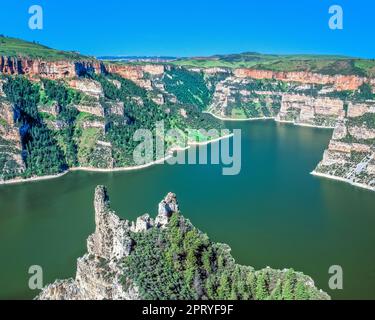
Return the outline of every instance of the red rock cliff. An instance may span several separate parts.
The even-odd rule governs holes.
[[[87,71],[94,71],[99,74],[105,70],[103,64],[94,60],[92,61],[46,61],[39,59],[8,57],[0,56],[0,73],[7,74],[23,74],[30,77],[37,76],[53,79],[58,79],[80,75]]]
[[[365,82],[370,81],[366,78],[360,77],[353,75],[336,75],[332,76],[308,72],[277,72],[265,70],[249,69],[241,68],[234,71],[235,76],[242,78],[246,77],[256,79],[274,79],[282,81],[287,81],[305,83],[322,84],[324,85],[329,84],[333,84],[337,90],[355,90]]]

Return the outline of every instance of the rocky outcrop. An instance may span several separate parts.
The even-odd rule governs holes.
[[[106,101],[107,108],[106,112],[110,115],[115,115],[123,117],[124,115],[124,102],[118,101]]]
[[[87,241],[87,248],[88,252],[82,257],[77,259],[77,270],[75,279],[59,280],[51,284],[44,288],[37,298],[41,300],[105,300],[109,299],[118,300],[137,300],[142,298],[139,293],[139,288],[134,284],[132,280],[126,277],[125,270],[122,266],[121,259],[130,255],[135,244],[133,239],[131,233],[135,233],[144,232],[153,227],[165,227],[168,223],[170,217],[178,208],[176,197],[173,193],[169,193],[159,206],[159,213],[155,221],[147,214],[140,217],[134,222],[120,219],[111,209],[109,199],[105,186],[98,186],[95,191],[94,202],[96,228],[94,233],[90,235]]]
[[[324,153],[323,158],[313,173],[320,175],[324,175],[336,179],[343,180],[352,184],[375,191],[375,176],[373,168],[375,156],[375,128],[373,127],[375,122],[375,112],[373,103],[350,103],[348,109],[348,117],[344,120],[340,122],[334,130],[332,139],[329,144],[328,148]]]
[[[115,213],[110,210],[109,204],[109,200],[106,189],[102,186],[98,186],[95,192],[94,206],[95,210],[95,217],[96,231],[88,239],[87,245],[88,249],[88,253],[110,260],[114,258],[119,259],[130,254],[132,247],[132,241],[129,235],[130,227],[130,223],[126,220],[121,220]]]
[[[168,193],[164,200],[159,203],[158,215],[155,220],[155,224],[159,227],[164,227],[167,225],[170,218],[173,213],[178,212],[179,212],[179,208],[178,203],[176,197],[176,195],[172,193]]]
[[[306,299],[329,299],[328,295],[315,287],[313,280],[309,277],[289,269],[275,270],[268,267],[259,271],[255,271],[250,267],[236,265],[230,254],[230,247],[224,244],[214,244],[200,231],[178,213],[179,208],[175,193],[170,193],[159,203],[159,211],[155,221],[147,214],[138,218],[135,223],[120,219],[110,208],[106,187],[98,186],[95,191],[94,203],[96,228],[94,233],[89,237],[87,243],[88,251],[83,257],[78,258],[76,275],[74,279],[58,280],[43,289],[36,299],[45,300],[134,300],[155,298],[172,299],[191,297],[195,299],[209,299],[204,293],[201,281],[209,279],[216,282],[225,269],[229,276],[234,270],[239,271],[235,277],[243,277],[235,280],[243,286],[246,293],[237,299],[253,299],[257,296],[247,284],[247,280],[266,274],[269,281],[268,287],[269,297],[276,298],[277,284],[292,276],[295,282],[302,286]],[[174,247],[178,248],[189,243],[194,246],[198,242],[202,240],[202,251],[206,245],[213,253],[211,274],[203,274],[201,279],[197,273],[194,278],[194,285],[185,280],[183,271],[169,268],[173,267],[163,260],[167,258],[182,262],[183,258],[176,255],[164,256],[164,252]],[[216,266],[216,255],[220,255],[220,259],[224,261],[222,266]],[[303,295],[296,293],[295,299],[303,299]],[[186,241],[183,245],[172,241]],[[186,288],[194,292],[185,292]],[[218,268],[226,268],[219,272]],[[212,290],[217,290],[215,284]],[[140,277],[135,276],[139,271]]]
[[[278,113],[280,108],[281,94],[280,92],[263,91],[250,89],[254,80],[229,76],[216,84],[214,93],[208,111],[223,118],[239,118],[243,119],[258,118],[274,118]]]
[[[342,100],[323,97],[315,97],[303,95],[287,94],[282,95],[281,107],[280,111],[276,118],[277,121],[286,121],[298,124],[306,124],[316,126],[335,127],[337,123],[345,118],[344,104]]]
[[[134,82],[141,87],[151,91],[152,88],[152,81],[145,75],[147,74],[152,77],[160,77],[164,74],[165,68],[163,65],[136,65],[114,64],[108,64],[107,67],[108,72],[112,73],[117,74],[126,79],[128,79]]]
[[[95,60],[79,61],[68,61],[64,60],[56,61],[50,61],[46,60],[17,57],[10,57],[0,56],[0,73],[11,75],[25,75],[31,77],[42,77],[52,79],[60,79],[83,75],[88,72],[92,72],[101,73],[105,72],[105,68],[103,64]]]
[[[369,79],[352,75],[347,76],[345,75],[326,75],[308,72],[278,72],[266,70],[249,69],[245,68],[240,68],[235,70],[234,71],[234,76],[241,78],[266,79],[270,79],[279,80],[286,82],[294,82],[314,84],[320,84],[325,85],[329,84],[334,86],[335,89],[339,91],[348,90],[355,90],[359,88],[364,82],[369,82]]]
[[[100,83],[96,81],[90,79],[80,78],[76,78],[69,81],[68,80],[68,85],[72,88],[82,92],[90,96],[97,98],[103,97],[104,95],[102,87]]]
[[[223,118],[236,119],[274,118],[276,121],[316,127],[334,128],[333,136],[328,147],[314,173],[336,178],[371,189],[375,187],[375,179],[372,168],[375,140],[375,101],[366,101],[358,102],[355,97],[346,98],[337,91],[346,90],[356,90],[365,82],[373,86],[374,80],[355,76],[336,75],[332,76],[303,72],[276,72],[265,70],[245,69],[235,69],[232,75],[217,83],[208,111]]]
[[[75,105],[76,109],[81,112],[85,112],[100,117],[104,117],[105,112],[103,107],[99,101],[100,100],[98,100],[90,102],[90,104],[82,103]]]

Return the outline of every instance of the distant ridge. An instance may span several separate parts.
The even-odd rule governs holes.
[[[121,56],[98,56],[97,59],[100,60],[118,61],[129,62],[166,62],[173,61],[178,59],[177,57],[167,56],[123,56],[119,55]]]

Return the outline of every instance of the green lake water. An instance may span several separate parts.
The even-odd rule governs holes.
[[[228,128],[242,128],[242,169],[240,175],[223,177],[221,165],[157,165],[140,171],[107,173],[73,172],[57,179],[0,187],[0,299],[14,298],[25,299],[34,297],[37,293],[28,289],[28,269],[31,264],[43,266],[45,284],[75,275],[76,259],[86,251],[86,237],[94,231],[93,193],[96,185],[101,184],[108,186],[112,206],[122,218],[132,219],[147,212],[155,217],[158,203],[169,190],[177,193],[182,213],[215,241],[230,244],[233,255],[239,263],[261,268],[268,266],[276,268],[292,267],[311,276],[319,287],[327,291],[334,299],[363,298],[375,298],[375,193],[357,188],[344,183],[315,177],[309,174],[320,160],[332,134],[331,130],[300,127],[276,123],[272,121],[228,122]],[[328,270],[331,265],[341,265],[344,272],[344,290],[328,290]],[[218,148],[220,143],[215,143],[208,148]]]

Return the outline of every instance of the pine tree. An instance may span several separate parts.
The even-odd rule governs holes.
[[[308,290],[305,285],[302,281],[299,281],[296,286],[295,291],[295,298],[299,300],[307,300],[310,298]]]
[[[281,281],[279,278],[274,289],[271,295],[271,300],[282,300],[282,286]]]
[[[265,276],[263,272],[261,272],[259,276],[257,276],[256,295],[256,299],[259,300],[263,300],[267,299],[268,295],[268,294],[266,283]]]
[[[294,293],[293,295],[296,279],[295,274],[293,269],[289,269],[287,272],[286,277],[282,290],[282,295],[284,300],[293,300],[294,298]]]

